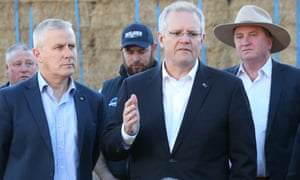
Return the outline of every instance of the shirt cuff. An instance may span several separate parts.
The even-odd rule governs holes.
[[[129,149],[131,145],[132,145],[137,135],[137,134],[133,136],[129,135],[125,132],[125,128],[123,123],[122,126],[121,130],[122,136],[124,143],[124,145],[125,149]]]

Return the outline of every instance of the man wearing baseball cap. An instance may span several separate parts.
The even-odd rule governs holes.
[[[117,105],[118,100],[117,96],[122,83],[124,79],[128,77],[137,73],[142,72],[148,69],[159,66],[154,56],[156,49],[156,43],[154,42],[152,33],[150,29],[146,25],[139,23],[134,23],[129,25],[123,30],[122,35],[121,53],[123,58],[123,63],[120,67],[119,76],[112,79],[106,80],[100,90],[104,97],[104,102],[106,106],[106,113],[107,117],[104,123],[107,123],[113,114]],[[100,156],[95,168],[95,172],[101,179],[105,179],[112,174],[115,178],[122,180],[124,179],[128,179],[127,169],[129,164],[128,160],[122,161],[106,161],[103,156]],[[106,168],[102,171],[101,169]]]
[[[268,12],[261,8],[253,5],[245,5],[239,11],[233,24],[229,23],[217,25],[214,29],[214,33],[217,39],[230,46],[236,48],[237,54],[241,61],[239,65],[231,67],[225,70],[241,78],[247,93],[250,103],[255,126],[257,150],[257,180],[269,179],[272,180],[295,179],[300,179],[296,174],[299,175],[300,167],[294,167],[290,164],[293,157],[299,157],[299,153],[294,148],[295,139],[297,128],[300,129],[299,125],[300,121],[300,70],[291,66],[277,62],[273,60],[271,54],[276,53],[288,47],[291,38],[288,32],[285,28],[273,23],[271,17]]]

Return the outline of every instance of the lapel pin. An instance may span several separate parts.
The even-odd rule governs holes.
[[[206,83],[202,83],[202,86],[206,88],[208,87]]]
[[[83,101],[85,99],[82,97],[80,97],[80,100]]]

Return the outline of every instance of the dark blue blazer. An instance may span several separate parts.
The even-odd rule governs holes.
[[[9,87],[9,80],[8,82],[1,86],[0,85],[0,90],[2,88]]]
[[[282,180],[286,179],[291,167],[290,166],[291,155],[293,150],[293,146],[297,129],[300,123],[300,70],[291,66],[279,63],[272,60],[272,72],[271,87],[269,109],[267,124],[265,145],[266,167],[271,180]],[[236,75],[239,68],[239,65],[232,67],[225,70]],[[300,171],[300,167],[298,167],[298,172]]]
[[[287,178],[286,180],[299,180],[300,178],[300,145],[300,123],[298,126],[297,135],[296,133],[295,143],[293,148],[293,152],[292,154],[290,166]]]
[[[54,173],[54,160],[49,130],[38,84],[37,75],[32,76],[34,77],[10,87],[1,89],[0,92],[0,179],[7,180],[19,180],[23,179],[38,180],[52,180]],[[103,99],[101,94],[75,82],[76,88],[74,98],[78,127],[78,135],[77,139],[78,149],[78,165],[77,174],[78,180],[87,180],[92,179],[92,172],[100,151],[100,131],[101,127],[100,122],[104,117]]]
[[[199,65],[184,116],[181,127],[173,149],[171,153],[169,148],[166,131],[164,116],[162,86],[162,72],[161,68],[156,68],[131,76],[125,80],[120,90],[119,100],[115,115],[111,122],[105,129],[103,140],[104,145],[103,150],[107,158],[114,160],[123,159],[131,154],[130,179],[160,179],[163,177],[172,177],[180,179],[230,180],[238,180],[245,179],[254,180],[256,173],[256,150],[254,128],[249,105],[241,80],[225,72],[208,67],[199,62]],[[121,135],[122,115],[124,103],[132,93],[137,94],[140,114],[140,129],[135,141],[129,149],[124,148],[124,144]],[[231,171],[228,162],[229,157],[233,164]]]

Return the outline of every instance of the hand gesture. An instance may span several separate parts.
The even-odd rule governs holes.
[[[138,101],[136,95],[132,94],[131,96],[126,102],[124,106],[123,117],[124,128],[126,133],[131,136],[136,135],[139,129],[140,119],[140,117],[138,107]]]

